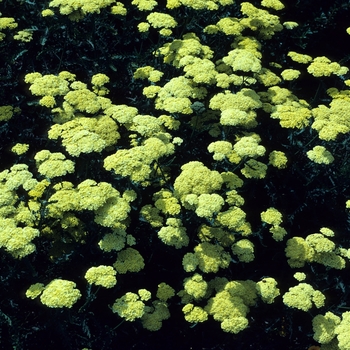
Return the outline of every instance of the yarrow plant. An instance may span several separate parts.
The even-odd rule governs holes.
[[[350,349],[347,269],[350,257],[350,222],[349,147],[350,79],[346,52],[327,52],[325,29],[350,23],[342,16],[350,6],[338,3],[312,7],[312,24],[297,15],[309,9],[305,3],[288,4],[281,0],[244,1],[222,0],[135,0],[127,2],[54,0],[42,5],[30,1],[0,2],[0,43],[4,63],[0,70],[0,132],[1,136],[0,203],[0,244],[2,258],[0,314],[3,348],[50,348],[53,342],[63,348],[154,348],[174,343],[180,348],[265,348],[267,343],[283,348]],[[345,48],[350,28],[340,28]]]

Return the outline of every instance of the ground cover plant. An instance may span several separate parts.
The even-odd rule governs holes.
[[[350,349],[349,273],[350,245],[350,164],[350,84],[348,44],[350,40],[349,2],[345,1],[321,2],[317,1],[151,0],[116,1],[112,0],[58,0],[48,1],[0,0],[0,254],[1,258],[0,343],[3,349],[65,348],[70,349],[266,349],[270,348],[340,350]]]

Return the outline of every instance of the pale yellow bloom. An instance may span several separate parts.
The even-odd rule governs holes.
[[[171,15],[157,12],[152,12],[147,16],[147,20],[151,25],[154,28],[173,28],[177,26],[177,22],[175,20]]]
[[[205,322],[208,318],[208,313],[200,307],[198,306],[194,306],[194,305],[190,303],[185,305],[182,309],[184,316],[185,320],[192,323]]]
[[[307,157],[314,162],[320,164],[329,164],[333,162],[334,160],[334,158],[332,154],[328,151],[327,151],[325,147],[321,146],[315,146],[313,149],[307,152]]]
[[[267,278],[264,278],[260,281],[256,283],[257,292],[261,297],[264,302],[268,304],[272,304],[273,303],[275,298],[280,295],[280,291],[277,287],[277,282],[275,279],[270,277],[265,277]]]
[[[45,305],[52,308],[60,308],[64,307],[71,308],[77,301],[81,296],[81,294],[79,290],[75,288],[76,284],[71,281],[60,279],[55,279],[48,284],[43,291],[40,297],[41,302]]]
[[[312,61],[312,57],[308,55],[304,54],[301,54],[293,51],[289,51],[287,55],[294,61],[299,63],[306,64]]]
[[[127,321],[133,321],[138,318],[142,317],[145,311],[145,304],[136,293],[127,292],[123,297],[116,299],[114,304],[112,306],[112,310],[114,313],[118,313],[119,316],[123,318]]]
[[[281,1],[277,0],[262,0],[261,3],[261,5],[265,7],[274,9],[275,10],[281,10],[285,7]]]
[[[269,155],[269,164],[279,169],[283,169],[287,167],[287,164],[288,160],[284,152],[280,151],[275,151],[274,149]]]
[[[115,15],[117,15],[126,16],[127,12],[126,8],[125,8],[123,3],[117,1],[115,5],[111,7],[111,13]]]
[[[326,297],[319,291],[314,289],[311,285],[304,283],[300,283],[296,286],[288,289],[290,290],[283,295],[283,303],[290,307],[299,309],[303,311],[307,311],[313,307],[314,304],[318,308],[324,306]]]
[[[29,42],[33,39],[33,35],[31,30],[27,29],[27,30],[18,31],[16,35],[14,35],[14,39],[20,41],[25,42]]]
[[[133,5],[137,6],[137,8],[141,11],[150,11],[154,9],[158,4],[157,1],[153,0],[134,0],[130,3]]]
[[[118,253],[117,259],[113,266],[117,272],[121,274],[125,274],[128,272],[138,272],[144,268],[145,264],[144,265],[144,260],[140,253],[136,250],[130,247],[123,250]]]
[[[189,244],[189,238],[187,234],[186,229],[182,224],[181,219],[169,218],[166,222],[167,226],[163,226],[158,232],[158,236],[164,243],[168,245],[173,246],[177,249],[179,249]]]
[[[29,144],[24,144],[18,143],[12,147],[11,150],[14,153],[18,155],[20,155],[24,154],[28,151],[29,147]]]
[[[86,271],[85,277],[89,284],[94,284],[98,286],[102,286],[106,288],[112,288],[117,282],[115,275],[116,275],[116,271],[110,266],[101,265],[96,267],[92,267]]]
[[[282,78],[287,81],[295,80],[296,79],[300,76],[301,72],[299,70],[291,69],[286,69],[281,72],[281,74]]]
[[[36,161],[36,165],[38,169],[38,172],[48,178],[52,178],[62,176],[68,173],[73,173],[75,169],[73,161],[67,160],[63,153],[58,152],[52,153],[47,150],[43,150],[35,154],[34,158]]]

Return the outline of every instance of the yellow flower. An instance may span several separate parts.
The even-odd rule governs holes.
[[[241,173],[247,178],[252,178],[261,179],[265,177],[266,175],[267,169],[267,165],[253,159],[249,159],[245,164],[243,169],[241,169]]]
[[[176,27],[177,23],[173,17],[167,14],[156,12],[152,12],[147,16],[147,20],[151,25],[154,28],[172,28]]]
[[[33,35],[31,30],[27,29],[27,30],[18,31],[18,32],[15,36],[14,34],[14,39],[17,40],[24,42],[29,42],[33,39]]]
[[[43,150],[35,154],[34,158],[36,161],[36,165],[40,174],[48,178],[52,178],[62,176],[68,173],[73,173],[75,169],[74,166],[74,162],[70,160],[66,160],[66,158],[63,153],[58,152],[52,153],[47,150]]]
[[[235,50],[229,51],[228,56],[223,57],[223,62],[232,67],[233,71],[254,72],[258,73],[261,69],[261,63],[259,59],[250,51],[245,49],[233,49]]]
[[[286,69],[281,72],[281,74],[282,78],[287,81],[295,80],[296,79],[300,76],[301,72],[299,70],[291,69]]]
[[[312,321],[313,331],[315,332],[313,338],[318,342],[322,344],[326,344],[331,343],[332,339],[336,337],[336,331],[335,333],[336,327],[341,323],[341,318],[332,313],[332,312],[327,311],[324,316],[320,314],[315,316]]]
[[[288,306],[292,308],[296,308],[304,311],[308,311],[314,304],[318,308],[324,306],[325,300],[325,296],[319,291],[314,289],[311,285],[304,283],[299,283],[298,285],[290,288],[288,292],[283,295],[283,303]]]
[[[205,273],[218,272],[219,268],[226,268],[230,265],[231,258],[229,253],[225,251],[223,247],[219,245],[215,245],[208,242],[203,242],[194,247],[194,256],[188,255],[193,253],[187,253],[184,257],[183,264],[186,271],[190,271],[198,265],[200,270]]]
[[[144,268],[144,260],[140,253],[136,250],[132,248],[129,247],[119,252],[118,255],[117,259],[113,266],[117,272],[121,274],[125,274],[128,272],[138,272]]]
[[[308,55],[304,54],[301,54],[293,51],[289,51],[287,55],[294,61],[298,63],[306,64],[312,61],[312,57]]]
[[[180,199],[182,201],[187,194],[194,194],[198,195],[206,193],[211,193],[215,191],[220,189],[224,181],[218,171],[213,171],[206,167],[203,163],[197,161],[193,161],[186,164],[181,167],[182,172],[175,180],[174,185],[175,197]]]
[[[285,128],[297,128],[301,129],[309,124],[309,119],[311,118],[312,114],[310,109],[295,101],[289,103],[278,105],[273,108],[273,113],[269,116],[273,119],[280,119],[280,125]]]
[[[223,212],[220,212],[216,218],[218,224],[228,228],[233,231],[239,232],[245,235],[250,234],[251,230],[246,231],[247,228],[246,225],[247,224],[245,220],[246,218],[246,213],[241,209],[237,207],[234,206]]]
[[[167,226],[163,226],[158,232],[158,236],[164,243],[168,245],[173,246],[177,249],[179,249],[189,244],[189,238],[186,232],[186,228],[182,224],[181,219],[169,218],[166,222]]]
[[[161,191],[157,192],[153,195],[153,199],[155,202],[155,207],[165,214],[170,215],[176,215],[180,213],[181,209],[181,207],[178,201],[172,194],[170,191],[163,189]]]
[[[261,5],[265,7],[274,9],[275,10],[281,10],[285,7],[281,1],[277,0],[262,0],[261,3]]]
[[[127,321],[133,321],[138,318],[142,317],[145,311],[145,305],[142,300],[139,300],[139,295],[135,294],[136,293],[127,292],[123,297],[116,299],[114,304],[112,306],[112,310],[114,313],[118,313],[119,316],[123,318]]]
[[[48,284],[43,291],[40,297],[41,302],[45,305],[52,308],[60,308],[64,307],[71,308],[77,301],[81,296],[81,294],[79,290],[75,288],[76,284],[71,281],[60,279],[55,279]]]
[[[47,96],[66,95],[69,91],[69,82],[62,77],[50,74],[43,76],[38,73],[30,73],[25,76],[25,82],[32,84],[29,88],[33,95],[42,96]]]
[[[320,56],[322,57],[316,57],[308,67],[307,70],[309,73],[316,77],[326,76],[330,76],[332,74],[340,75],[344,75],[350,70],[346,67],[342,66],[335,62],[331,62],[331,60],[324,56]]]
[[[127,12],[126,8],[125,8],[123,3],[117,1],[115,5],[111,7],[111,13],[115,15],[117,15],[126,16]]]
[[[231,295],[229,291],[225,290],[222,290],[213,297],[209,299],[208,303],[205,307],[204,310],[208,312],[208,314],[213,315],[214,319],[220,322],[221,327],[223,331],[236,334],[248,327],[248,320],[246,317],[249,310],[248,306],[244,302],[242,298],[235,296]]]
[[[184,289],[188,295],[192,296],[195,299],[200,299],[204,297],[206,295],[208,286],[207,282],[205,280],[204,281],[202,276],[196,273],[192,277],[184,279]]]
[[[28,288],[26,292],[26,297],[29,298],[34,299],[40,295],[45,288],[44,284],[40,283],[35,283]]]
[[[272,208],[269,208],[264,212],[261,213],[261,220],[266,223],[273,225],[278,225],[282,223],[282,215],[277,209],[270,207]]]
[[[168,9],[172,9],[177,8],[181,6],[181,0],[167,0],[167,2],[166,6]]]
[[[269,277],[265,277],[267,278],[264,278],[260,281],[256,283],[257,292],[258,292],[262,299],[265,303],[269,304],[273,303],[274,299],[278,296],[280,295],[280,291],[277,287],[277,281],[273,278]]]
[[[120,229],[115,229],[113,233],[108,233],[104,235],[102,239],[98,242],[98,244],[101,250],[108,252],[115,250],[115,251],[119,251],[123,249],[125,247],[126,233],[124,230]]]
[[[100,152],[107,147],[115,144],[120,137],[120,135],[117,130],[117,124],[109,117],[104,115],[94,118],[78,117],[61,125],[59,124],[54,124],[50,129],[47,136],[51,139],[55,139],[62,138],[62,144],[70,155],[77,157],[82,153]]]
[[[283,169],[287,167],[287,164],[288,160],[284,152],[273,150],[269,155],[269,164],[279,169]]]
[[[7,106],[0,106],[0,121],[6,121],[10,120],[16,111],[17,110],[13,107],[9,105]]]
[[[262,68],[260,72],[256,75],[257,80],[263,84],[265,86],[273,86],[279,84],[281,81],[281,79],[274,73],[270,70],[266,68]]]
[[[287,22],[283,22],[283,26],[287,29],[290,30],[295,28],[299,26],[300,25],[296,22],[290,21],[285,21]]]
[[[221,210],[221,209],[224,204],[224,200],[220,195],[213,193],[215,194],[202,194],[198,196],[198,203],[196,204],[196,208],[195,210],[196,214],[200,217],[206,217],[204,218],[210,219]]]
[[[186,321],[193,323],[203,322],[207,320],[208,318],[208,313],[200,307],[198,306],[194,306],[194,305],[190,303],[185,305],[182,309]]]
[[[233,244],[231,248],[233,253],[233,254],[237,256],[239,261],[241,262],[248,263],[254,260],[255,257],[254,252],[254,244],[250,241],[246,239],[242,239],[237,242]]]
[[[52,108],[56,105],[56,101],[54,97],[52,96],[44,96],[39,100],[39,104],[48,108]]]
[[[172,287],[167,284],[163,282],[158,285],[156,296],[156,297],[162,301],[166,301],[171,298],[175,295],[175,291]]]
[[[158,5],[157,1],[153,0],[134,0],[130,3],[133,5],[137,6],[137,8],[141,11],[149,11],[154,10],[152,9]]]
[[[232,145],[230,142],[226,141],[217,141],[209,144],[207,148],[210,153],[214,153],[213,155],[213,159],[218,161],[223,160],[231,153],[232,153]]]
[[[214,34],[219,31],[220,31],[227,35],[239,36],[245,28],[244,25],[241,24],[239,19],[230,17],[226,17],[219,20],[216,24],[217,25],[210,25],[204,28],[204,32],[210,34]]]
[[[14,18],[4,17],[0,17],[0,30],[5,29],[15,29],[18,25],[15,21],[15,19]]]
[[[278,225],[273,225],[269,230],[272,234],[272,238],[276,241],[282,241],[284,237],[287,233],[287,231],[283,228]]]
[[[116,271],[110,266],[101,265],[96,267],[92,267],[86,271],[85,277],[89,284],[95,284],[98,286],[102,286],[106,288],[110,288],[114,287],[117,282],[115,275],[116,275]]]
[[[327,151],[325,147],[321,146],[315,146],[313,149],[307,152],[307,157],[314,162],[320,164],[329,164],[333,162],[334,160],[334,158],[332,154],[328,151]]]
[[[18,143],[12,147],[11,150],[14,153],[18,155],[20,155],[24,154],[28,151],[29,147],[29,144],[24,144]]]
[[[265,154],[266,150],[264,146],[257,144],[261,140],[259,136],[255,134],[251,136],[244,136],[237,141],[234,145],[233,148],[236,153],[241,157],[257,157],[262,156]]]
[[[207,59],[203,59],[196,57],[190,56],[186,56],[179,60],[179,66],[183,68],[186,73],[184,77],[188,77],[192,78],[195,83],[213,84],[216,80],[215,79],[217,74],[214,63]]]

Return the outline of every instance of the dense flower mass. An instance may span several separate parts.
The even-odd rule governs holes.
[[[0,43],[2,62],[0,66],[0,246],[2,263],[0,311],[2,348],[60,348],[74,349],[151,349],[176,347],[180,349],[295,349],[350,350],[349,287],[350,231],[350,75],[347,48],[350,42],[349,3],[334,1],[315,5],[315,0],[289,3],[282,0],[135,0],[124,2],[112,0],[54,0],[47,2],[0,0]]]

